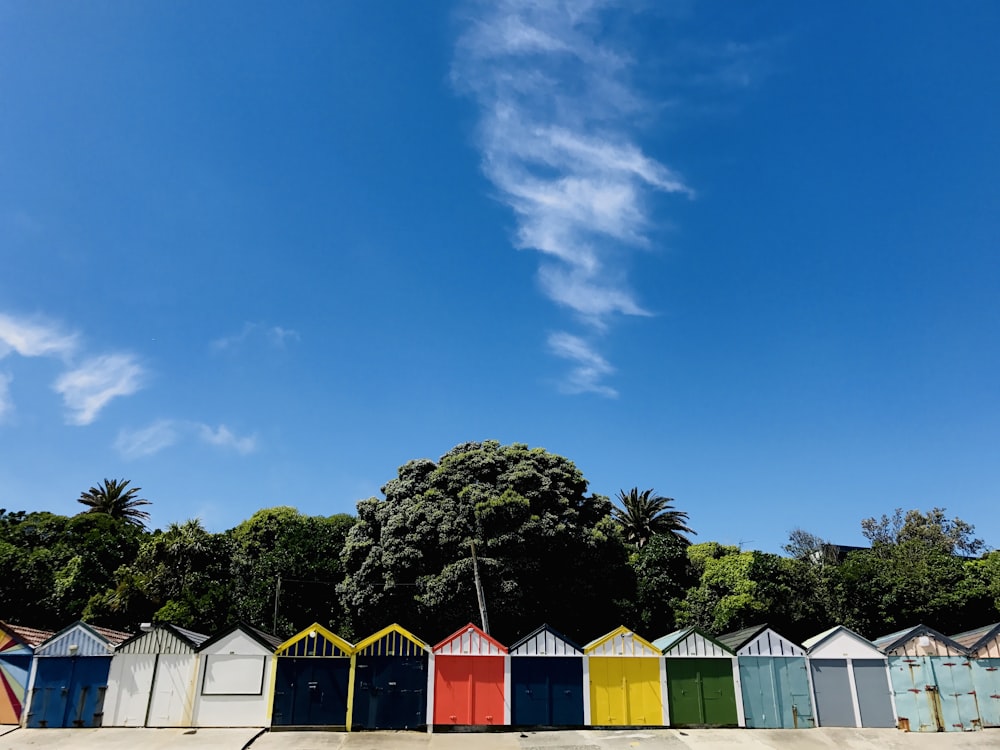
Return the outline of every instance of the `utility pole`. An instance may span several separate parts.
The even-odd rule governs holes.
[[[486,608],[485,598],[478,570],[474,541],[470,541],[472,556],[474,576],[478,602],[481,618],[483,631],[488,635],[489,633],[489,627]]]

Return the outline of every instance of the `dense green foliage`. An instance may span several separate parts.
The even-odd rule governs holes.
[[[435,640],[468,621],[480,622],[470,546],[475,543],[491,632],[508,639],[521,634],[527,623],[552,622],[571,635],[615,626],[623,615],[614,602],[629,590],[631,577],[626,555],[606,497],[586,494],[587,482],[572,462],[542,450],[490,441],[459,445],[435,463],[427,460],[412,461],[399,469],[398,477],[383,486],[384,500],[371,499],[358,503],[358,523],[351,529],[343,555],[347,577],[341,589],[357,632],[368,632],[390,620],[398,620]]]
[[[469,621],[480,623],[472,556],[473,543],[492,634],[507,643],[546,622],[584,642],[623,623],[654,639],[682,625],[696,625],[716,635],[765,622],[793,640],[801,640],[839,622],[870,638],[920,622],[950,634],[1000,620],[1000,551],[986,552],[972,525],[937,508],[896,512],[860,522],[869,548],[842,548],[800,528],[791,532],[784,556],[714,543],[688,544],[687,514],[672,507],[675,501],[636,490],[620,493],[618,512],[606,497],[587,493],[587,481],[571,461],[538,448],[489,442],[460,444],[436,461],[409,461],[382,489],[384,497],[359,501],[356,515],[308,516],[287,505],[260,510],[231,530],[212,534],[195,519],[148,532],[134,515],[90,509],[76,516],[0,510],[0,563],[9,574],[0,579],[0,619],[56,630],[82,617],[96,624],[134,630],[142,621],[168,622],[212,634],[240,619],[286,637],[317,621],[355,640],[395,621],[433,642]],[[115,481],[110,493],[120,504],[138,500],[126,481]]]

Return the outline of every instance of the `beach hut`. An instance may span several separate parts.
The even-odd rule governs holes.
[[[875,639],[872,643],[888,657],[889,672],[898,719],[905,730],[934,732],[949,731],[966,731],[981,728],[982,724],[978,710],[971,663],[965,648],[951,639],[924,625],[918,625],[913,627]]]
[[[116,649],[111,661],[105,704],[104,725],[126,727],[186,727],[192,725],[198,661],[196,650],[207,640],[208,636],[173,625],[166,624],[157,626],[143,625],[143,631],[121,643]]]
[[[26,712],[26,726],[33,728],[99,727],[103,725],[104,701],[113,649],[132,634],[93,626],[79,621],[60,631],[35,648],[28,692],[30,696]]]
[[[586,645],[583,650],[587,657],[589,676],[590,720],[594,726],[662,726],[668,722],[663,699],[666,677],[661,653],[655,646],[623,626],[620,627]]]
[[[893,727],[896,723],[886,658],[871,642],[846,627],[836,626],[803,642],[810,670],[817,726],[864,727]]]
[[[983,727],[1000,727],[1000,622],[953,636],[952,640],[967,649],[970,656],[974,688],[977,698],[978,707]]]
[[[429,657],[430,649],[427,644],[398,625],[393,624],[362,640],[355,646],[352,659],[348,715],[350,722],[347,729],[415,729],[427,726]]]
[[[589,724],[589,705],[583,688],[587,680],[586,661],[582,648],[548,625],[542,626],[513,644],[509,651],[511,711],[511,724],[521,726],[573,727]]]
[[[736,653],[738,665],[745,726],[751,728],[806,728],[815,726],[808,669],[805,649],[793,643],[765,625],[759,625],[717,637],[720,643]]]
[[[742,702],[737,700],[738,663],[734,652],[712,637],[695,627],[688,627],[669,634],[652,643],[663,654],[667,685],[667,712],[671,726],[727,727],[744,726]]]
[[[198,688],[193,711],[193,725],[197,727],[265,727],[269,725],[271,701],[267,691],[270,687],[274,653],[281,644],[280,639],[245,623],[241,623],[204,641],[198,651]]]
[[[26,694],[26,690],[34,649],[53,635],[51,631],[45,631],[7,623],[0,621],[0,725],[16,725],[20,723]]]
[[[430,658],[428,690],[428,702],[432,707],[433,725],[448,726],[493,726],[509,724],[509,682],[506,677],[508,648],[473,624],[469,623],[434,646]]]
[[[278,646],[275,657],[275,679],[271,726],[321,726],[346,727],[352,645],[321,625],[315,623]]]

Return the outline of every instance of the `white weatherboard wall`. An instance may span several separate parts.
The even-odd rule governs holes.
[[[197,692],[194,707],[194,727],[264,727],[269,725],[269,687],[272,681],[273,653],[241,630],[236,630],[200,651]]]
[[[120,645],[112,659],[105,703],[104,726],[141,727],[191,727],[198,659],[191,645],[165,629],[156,629]]]

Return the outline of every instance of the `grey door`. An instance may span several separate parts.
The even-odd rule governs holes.
[[[885,662],[879,659],[856,659],[852,661],[861,717],[862,727],[894,727],[895,723],[891,700],[891,691]]]
[[[817,724],[822,727],[836,726],[845,727],[856,727],[856,722],[853,707],[852,695],[848,673],[847,661],[842,659],[810,659],[816,703]]]

